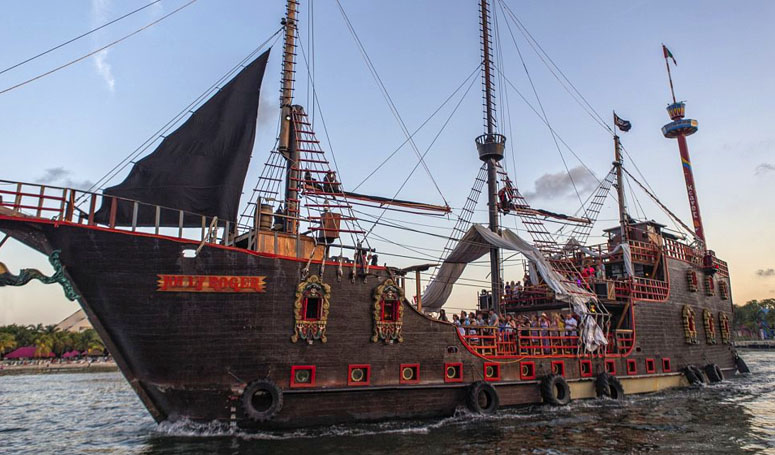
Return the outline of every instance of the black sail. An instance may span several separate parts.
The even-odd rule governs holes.
[[[112,207],[116,210],[114,224],[119,225],[132,225],[136,206],[131,202],[105,196],[112,196],[139,201],[135,222],[136,226],[155,226],[157,216],[156,208],[145,204],[160,206],[176,210],[163,209],[159,211],[159,226],[179,226],[181,211],[217,218],[223,221],[236,221],[241,192],[249,163],[255,137],[260,88],[269,54],[267,51],[246,67],[197,110],[175,131],[166,137],[154,152],[135,163],[126,179],[118,185],[105,189],[102,206],[95,215],[95,221],[105,224],[110,223]],[[186,214],[183,218],[183,226],[201,226],[203,218]]]

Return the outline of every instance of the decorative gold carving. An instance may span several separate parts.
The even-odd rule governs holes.
[[[726,281],[722,278],[718,280],[718,286],[720,298],[723,300],[728,300],[729,298],[729,288]]]
[[[295,320],[294,333],[291,337],[291,341],[295,343],[300,339],[307,341],[307,343],[312,344],[314,340],[319,340],[323,343],[327,343],[326,328],[330,305],[330,285],[326,284],[316,275],[312,275],[297,286],[294,305],[294,316]],[[321,307],[320,318],[316,320],[305,320],[302,312],[304,298],[321,298]]]
[[[716,331],[714,320],[712,313],[709,310],[705,309],[703,311],[703,318],[707,344],[717,344],[717,340]]]
[[[391,344],[395,341],[400,343],[403,342],[402,329],[404,308],[403,307],[405,298],[403,289],[397,285],[392,279],[387,279],[375,289],[373,309],[374,331],[371,341],[376,342],[382,340],[387,344]],[[397,317],[392,321],[383,321],[381,317],[382,313],[382,306],[385,299],[397,301],[398,306],[397,311]]]
[[[684,305],[682,311],[683,319],[683,323],[685,338],[685,342],[688,344],[699,344],[696,327],[694,310],[691,309],[688,305]]]
[[[712,276],[708,275],[709,276],[705,276],[704,280],[705,288],[705,293],[707,296],[711,296],[715,295],[715,284]]]
[[[731,339],[730,338],[730,331],[729,320],[728,316],[724,313],[720,312],[718,316],[719,318],[719,323],[721,335],[721,340],[723,344],[730,344]]]
[[[696,272],[692,269],[688,269],[687,272],[687,278],[688,290],[691,292],[696,292],[698,289],[698,280]]]

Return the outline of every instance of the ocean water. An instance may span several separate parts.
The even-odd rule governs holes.
[[[283,433],[252,433],[231,432],[217,425],[197,425],[186,423],[156,425],[119,373],[35,375],[0,377],[0,454],[273,454],[386,454],[423,453],[488,454],[492,453],[565,454],[667,453],[688,454],[775,453],[775,352],[751,352],[743,355],[754,374],[729,378],[722,384],[629,397],[625,401],[595,400],[578,401],[561,408],[535,407],[501,410],[495,416],[483,417],[464,413],[445,419],[327,427]]]

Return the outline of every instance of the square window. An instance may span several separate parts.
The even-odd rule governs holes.
[[[294,388],[305,387],[314,387],[316,378],[316,367],[308,365],[295,365],[291,367],[290,387]]]
[[[304,320],[309,321],[318,321],[321,317],[321,309],[322,311],[321,298],[319,297],[305,297],[303,305],[303,310],[302,314]]]
[[[420,369],[419,364],[400,364],[399,375],[400,383],[406,384],[419,383],[420,377]]]
[[[589,377],[593,376],[592,360],[580,360],[579,364],[580,372],[580,376],[583,377]]]
[[[646,368],[646,372],[650,374],[655,373],[656,371],[656,367],[655,360],[653,359],[646,359],[645,362]]]
[[[637,364],[635,359],[628,359],[627,362],[627,374],[629,375],[633,375],[637,374]]]
[[[615,360],[609,359],[605,361],[605,369],[607,373],[612,375],[616,375],[616,365]]]
[[[560,376],[565,377],[565,365],[563,361],[552,361],[551,364],[552,374],[555,374]]]
[[[366,364],[356,364],[354,365],[349,365],[348,370],[348,385],[352,386],[369,385],[370,381],[370,365]]]
[[[671,372],[671,362],[670,358],[662,358],[662,371],[665,372]]]
[[[381,307],[381,321],[392,322],[398,320],[398,310],[400,302],[398,300],[388,299],[383,299]]]
[[[520,380],[531,380],[536,378],[536,371],[534,362],[530,361],[531,362],[520,362]]]
[[[463,382],[463,363],[445,363],[444,367],[445,371],[444,373],[445,377],[445,382]]]
[[[489,362],[485,362],[483,367],[484,369],[484,377],[485,381],[497,381],[501,379],[501,365],[498,363]]]

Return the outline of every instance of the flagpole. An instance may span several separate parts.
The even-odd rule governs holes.
[[[676,99],[675,97],[673,83],[670,69],[668,60],[667,51],[665,46],[663,43],[663,55],[665,59],[667,71],[669,79],[669,81],[673,103],[676,103]]]

